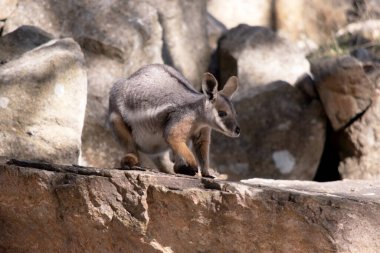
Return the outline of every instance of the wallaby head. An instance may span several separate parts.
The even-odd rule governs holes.
[[[210,73],[205,73],[202,80],[202,89],[203,93],[207,96],[208,100],[206,103],[206,112],[208,124],[214,129],[230,137],[238,137],[240,134],[240,128],[237,121],[237,117],[236,112],[230,100],[238,87],[238,78],[235,76],[230,77],[221,91],[218,91],[218,83],[215,77]]]

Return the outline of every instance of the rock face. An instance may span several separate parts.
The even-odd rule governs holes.
[[[3,63],[0,67],[0,154],[6,156],[57,162],[62,163],[77,163],[81,145],[81,136],[83,125],[87,92],[87,79],[83,55],[78,44],[71,39],[51,40],[47,35],[34,28],[26,27],[0,38],[0,59]],[[13,55],[8,55],[11,50]]]
[[[214,134],[211,147],[213,165],[219,172],[228,174],[231,180],[259,177],[270,178],[313,180],[323,150],[325,139],[325,116],[321,105],[318,100],[311,99],[298,89],[284,82],[279,81],[267,85],[259,90],[253,89],[246,93],[239,100],[235,100],[234,105],[237,112],[242,134],[238,139],[227,139],[219,134]]]
[[[165,174],[135,171],[108,170],[21,163],[23,167],[0,164],[0,250],[6,252],[190,252],[376,252],[380,246],[379,218],[380,202],[378,197],[380,189],[376,181],[351,181],[324,183],[260,180],[248,181],[243,184],[174,176]]]
[[[320,97],[327,115],[335,131],[336,130],[340,130],[358,115],[366,110],[371,103],[371,98],[373,95],[375,87],[373,83],[368,79],[361,63],[353,57],[345,56],[346,57],[330,58],[318,60],[312,64],[311,70],[314,75],[316,82],[316,86]]]
[[[219,78],[223,84],[232,75],[238,75],[240,82],[239,93],[243,93],[251,87],[255,87],[264,85],[274,81],[280,80],[288,82],[292,84],[303,74],[309,72],[309,63],[301,52],[291,44],[277,36],[274,32],[267,28],[261,27],[253,27],[245,25],[241,25],[230,30],[222,36],[219,42],[218,53]]]

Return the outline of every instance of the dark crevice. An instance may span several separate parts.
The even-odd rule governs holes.
[[[340,159],[338,151],[337,145],[334,141],[333,135],[336,134],[332,128],[331,124],[327,124],[326,134],[326,138],[324,148],[316,174],[313,181],[322,182],[341,180],[342,178],[338,170]]]
[[[346,125],[344,125],[340,131],[345,130],[343,129],[347,128],[362,117],[367,111],[371,106],[372,102],[371,101],[370,105],[365,108],[363,112],[359,113],[356,115],[351,119],[349,121]]]

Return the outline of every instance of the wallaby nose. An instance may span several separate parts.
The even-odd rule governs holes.
[[[240,133],[240,127],[236,127],[235,130],[235,132],[238,136]]]

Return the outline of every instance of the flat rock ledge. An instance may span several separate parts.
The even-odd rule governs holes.
[[[355,181],[351,180],[325,183],[255,179],[237,183],[135,170],[111,170],[39,163],[13,160],[7,161],[0,159],[0,252],[377,252],[380,247],[380,181]]]

